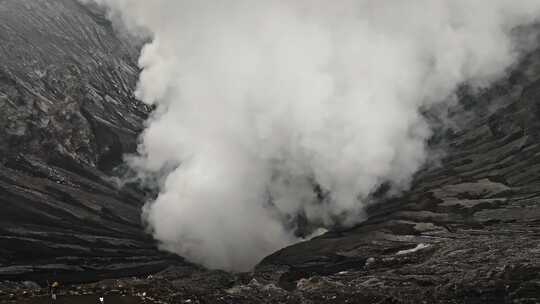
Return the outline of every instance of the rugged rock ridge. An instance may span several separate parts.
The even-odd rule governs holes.
[[[140,221],[140,209],[145,199],[143,194],[127,187],[120,190],[108,173],[121,162],[124,153],[135,152],[137,139],[149,110],[132,96],[138,72],[136,63],[140,41],[115,32],[111,24],[97,8],[85,6],[74,0],[0,0],[0,117],[0,278],[44,279],[53,275],[70,274],[66,279],[86,280],[113,273],[118,276],[159,270],[175,259],[158,252],[150,238],[144,234]]]
[[[461,102],[467,110],[461,116],[463,129],[449,134],[437,145],[447,151],[439,166],[430,166],[418,174],[410,191],[404,195],[371,207],[369,220],[350,230],[328,233],[315,239],[286,248],[264,259],[258,267],[259,274],[276,282],[285,289],[296,290],[309,283],[311,294],[333,294],[342,299],[361,297],[365,303],[540,303],[540,177],[538,173],[540,157],[540,51],[536,51],[525,58],[509,77],[478,96],[464,95]],[[324,283],[310,283],[309,279]]]
[[[156,300],[185,303],[540,303],[540,297],[540,119],[540,50],[523,59],[510,76],[480,95],[463,94],[461,102],[466,111],[459,113],[462,130],[448,133],[433,146],[446,152],[439,164],[428,166],[416,176],[412,189],[403,195],[370,207],[370,219],[353,229],[331,232],[315,239],[285,248],[264,259],[253,273],[237,274],[204,270],[187,264],[171,267],[151,277],[106,281],[74,287],[65,292],[73,293],[105,291],[147,296]],[[107,276],[126,276],[155,272],[181,261],[158,252],[150,238],[143,233],[139,215],[145,194],[131,188],[118,189],[110,177],[112,168],[120,163],[122,155],[135,150],[137,135],[149,110],[133,98],[132,92],[137,76],[137,39],[117,34],[100,11],[71,0],[0,0],[0,174],[0,279],[44,280],[55,273],[66,281],[85,281]],[[0,289],[19,289],[18,284],[0,284]]]

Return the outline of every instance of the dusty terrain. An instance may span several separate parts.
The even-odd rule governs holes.
[[[114,176],[122,172],[122,155],[135,151],[137,137],[150,110],[134,99],[133,92],[138,72],[136,61],[140,40],[117,33],[98,9],[86,7],[73,0],[0,0],[0,188],[0,281],[0,303],[47,303],[45,281],[53,278],[62,282],[59,303],[95,303],[98,296],[110,297],[112,303],[242,303],[540,303],[540,50],[531,53],[505,78],[491,88],[477,94],[461,93],[460,108],[453,116],[460,124],[453,130],[438,134],[431,143],[433,151],[445,151],[438,162],[428,164],[416,177],[409,192],[370,206],[367,221],[351,229],[333,231],[314,239],[285,248],[265,258],[252,273],[236,274],[205,270],[159,251],[140,223],[140,209],[149,194],[134,186],[119,187]]]
[[[32,0],[0,1],[0,130],[0,262],[0,279],[27,279],[43,281],[55,275],[71,281],[105,278],[109,275],[129,275],[144,272],[158,271],[178,259],[158,252],[151,238],[144,233],[140,221],[140,209],[146,200],[144,194],[134,188],[117,186],[112,169],[122,163],[123,154],[135,151],[137,138],[149,109],[132,97],[138,70],[136,63],[140,41],[119,35],[101,12],[84,6],[73,0],[36,1]]]

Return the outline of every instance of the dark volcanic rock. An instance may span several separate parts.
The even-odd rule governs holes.
[[[42,280],[55,276],[70,280],[89,280],[108,275],[120,276],[155,271],[163,268],[173,259],[157,251],[150,237],[144,235],[140,220],[140,211],[145,199],[142,193],[127,187],[119,190],[110,174],[112,169],[122,163],[123,154],[136,151],[137,136],[150,109],[132,97],[138,71],[136,63],[140,41],[117,32],[97,8],[85,6],[74,0],[0,0],[0,117],[0,278],[30,278]]]
[[[313,240],[297,244],[279,251],[264,259],[258,267],[259,274],[276,282],[284,289],[297,290],[307,282],[309,287],[308,293],[316,295],[339,290],[343,293],[369,295],[362,303],[540,303],[540,177],[539,173],[540,137],[540,51],[524,59],[511,76],[478,96],[464,96],[462,101],[470,103],[470,109],[460,117],[463,130],[452,132],[439,145],[447,152],[440,165],[430,166],[418,174],[410,191],[402,196],[369,208],[370,219],[353,229],[328,233]],[[309,281],[321,277],[342,287],[329,288]]]
[[[446,152],[438,164],[430,164],[417,175],[409,192],[369,207],[367,221],[351,229],[331,232],[317,238],[285,248],[264,259],[253,273],[236,274],[200,269],[158,252],[140,225],[140,209],[145,199],[143,192],[131,187],[118,188],[111,176],[125,153],[136,151],[136,138],[150,109],[135,100],[132,94],[138,72],[136,62],[139,40],[117,33],[98,9],[80,4],[74,0],[0,0],[0,259],[0,279],[43,280],[58,277],[64,281],[88,281],[112,276],[126,278],[76,286],[63,286],[62,293],[74,296],[85,294],[123,294],[158,303],[368,303],[540,303],[540,51],[528,55],[508,78],[479,94],[462,93],[463,110],[453,115],[463,129],[446,132],[432,140],[433,149]],[[0,301],[20,302],[21,298],[46,294],[32,283],[2,282],[0,286]],[[180,264],[152,276],[126,277],[160,271],[176,261]]]

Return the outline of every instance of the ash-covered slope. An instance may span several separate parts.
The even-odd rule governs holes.
[[[540,299],[540,157],[540,54],[538,50],[523,60],[512,75],[480,96],[462,98],[466,111],[459,116],[461,131],[447,134],[438,144],[446,153],[439,165],[432,165],[418,174],[410,192],[370,208],[370,220],[353,229],[328,233],[315,239],[286,248],[264,259],[254,273],[238,275],[197,270],[192,267],[171,269],[145,281],[143,291],[167,300],[214,303],[483,303],[538,303]],[[119,190],[110,177],[112,168],[121,163],[122,155],[135,150],[137,135],[149,110],[132,97],[138,72],[136,61],[139,43],[134,38],[118,35],[100,11],[71,0],[0,0],[0,170],[0,279],[46,279],[56,274],[68,279],[82,281],[103,276],[118,276],[157,271],[175,260],[158,252],[140,225],[140,209],[145,199],[143,194],[129,187]],[[142,282],[125,280],[122,286],[140,288]]]
[[[144,235],[140,220],[140,209],[144,202],[144,195],[128,188],[119,190],[109,176],[112,168],[121,163],[123,154],[135,151],[137,138],[149,109],[133,98],[133,90],[138,75],[137,62],[139,40],[117,34],[102,12],[73,0],[7,0],[0,3],[0,278],[45,278],[75,271],[74,279],[87,279],[99,274],[116,276],[159,270],[168,262],[165,256],[157,252],[150,237]]]
[[[538,173],[540,149],[540,51],[536,51],[522,61],[508,77],[479,95],[462,95],[461,102],[465,111],[456,112],[455,117],[462,129],[432,140],[434,150],[441,148],[446,152],[439,164],[431,164],[417,175],[409,192],[371,207],[367,221],[349,230],[330,232],[314,239],[285,248],[265,258],[252,273],[235,275],[219,272],[196,272],[186,275],[185,269],[169,269],[146,281],[144,288],[152,297],[174,303],[338,303],[378,304],[459,303],[492,304],[523,303],[540,303],[540,177]],[[121,283],[129,286],[142,283],[128,280]]]
[[[478,96],[463,96],[461,102],[466,109],[459,117],[461,130],[448,133],[435,147],[444,149],[445,155],[439,165],[432,165],[418,174],[411,190],[403,196],[371,207],[369,220],[355,228],[345,231],[328,233],[315,239],[288,247],[264,259],[257,269],[262,277],[270,277],[282,287],[317,298],[335,295],[338,302],[355,298],[361,303],[540,303],[540,51],[536,51],[522,61],[508,78]]]

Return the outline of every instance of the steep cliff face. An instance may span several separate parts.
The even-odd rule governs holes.
[[[286,248],[266,258],[259,266],[260,275],[272,277],[285,289],[306,291],[316,297],[331,292],[342,298],[360,297],[367,303],[536,303],[540,300],[540,178],[538,174],[540,149],[540,52],[536,51],[522,61],[508,78],[477,96],[464,95],[461,102],[465,109],[459,116],[460,131],[450,132],[433,148],[441,148],[446,152],[439,165],[432,165],[418,173],[411,190],[403,195],[371,207],[369,220],[350,230],[330,233],[309,241]],[[311,277],[313,282],[304,280]]]
[[[138,72],[137,61],[139,40],[116,33],[101,11],[72,0],[9,0],[0,2],[0,118],[0,278],[47,276],[63,273],[82,272],[90,277],[115,271],[117,275],[161,269],[168,259],[158,252],[151,239],[144,234],[140,221],[140,211],[145,199],[143,194],[127,187],[120,190],[110,177],[110,171],[122,162],[123,155],[135,151],[138,136],[149,109],[132,97]]]
[[[480,95],[463,95],[461,102],[465,110],[456,115],[459,128],[434,141],[432,148],[446,152],[439,163],[430,165],[416,175],[411,191],[370,207],[368,221],[348,230],[331,232],[309,241],[285,248],[264,259],[253,273],[236,275],[202,270],[189,265],[168,270],[148,280],[123,281],[122,285],[138,292],[151,292],[153,297],[179,302],[238,303],[539,303],[540,296],[540,50],[522,60],[510,76]],[[140,210],[146,198],[142,192],[131,187],[118,188],[111,177],[113,168],[121,163],[123,154],[136,151],[137,138],[149,109],[134,99],[133,92],[138,72],[136,64],[139,41],[116,32],[100,11],[72,0],[0,0],[0,189],[0,279],[44,280],[53,276],[62,276],[64,280],[83,281],[108,276],[125,276],[159,271],[182,260],[158,252],[152,240],[144,232],[140,222]],[[100,282],[90,288],[118,288]]]

